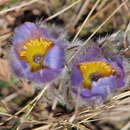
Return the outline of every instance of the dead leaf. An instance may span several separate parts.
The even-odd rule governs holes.
[[[11,71],[8,61],[4,59],[0,59],[0,79],[8,81],[10,81],[11,73]]]

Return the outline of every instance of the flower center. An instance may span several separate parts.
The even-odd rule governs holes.
[[[34,55],[33,60],[34,62],[38,64],[42,64],[44,59],[44,57],[42,55],[38,54],[36,55]]]
[[[105,62],[101,61],[96,61],[98,62],[90,62],[80,63],[78,66],[79,69],[82,74],[83,78],[84,89],[85,88],[91,89],[92,87],[92,82],[95,81],[99,81],[97,80],[103,77],[107,77],[113,75],[117,74],[116,73],[115,69],[113,69],[111,65],[110,65]]]
[[[40,70],[40,69],[49,68],[49,67],[44,65],[44,58],[45,56],[48,52],[54,45],[51,41],[45,40],[44,41],[41,37],[40,39],[31,40],[24,45],[21,52],[20,52],[19,56],[20,60],[26,61],[28,64],[30,68],[30,71],[33,72]]]

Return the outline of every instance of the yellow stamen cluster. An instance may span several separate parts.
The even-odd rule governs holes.
[[[81,72],[83,77],[84,87],[90,89],[92,88],[92,82],[91,75],[96,74],[100,74],[102,78],[103,77],[107,77],[113,75],[117,74],[116,73],[116,72],[112,67],[111,65],[107,64],[108,63],[101,61],[97,61],[99,62],[93,62],[81,63],[78,65],[78,69],[79,68]]]
[[[44,40],[41,38],[39,39],[37,39],[31,40],[24,45],[21,52],[20,51],[19,57],[20,55],[20,60],[26,61],[29,65],[31,71],[34,72],[39,70],[43,68],[47,68],[48,67],[43,65],[43,60],[45,56],[49,50],[50,49],[55,45],[50,41],[46,40]],[[39,62],[35,62],[35,59],[33,58],[37,58],[38,55],[40,59],[41,57],[41,61]]]

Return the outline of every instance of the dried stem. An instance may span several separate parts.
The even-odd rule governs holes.
[[[36,104],[41,98],[47,89],[50,85],[51,84],[47,84],[43,89],[38,95],[39,96],[37,96],[29,103],[24,107],[17,112],[11,117],[6,120],[7,121],[11,120],[13,118],[18,115],[22,112],[26,110],[29,106],[32,106],[30,110],[29,110],[25,116],[26,118],[32,110]],[[0,125],[3,125],[3,123],[0,123]]]
[[[97,0],[93,7],[84,21],[81,26],[79,30],[76,34],[72,42],[74,42],[78,36],[85,25],[91,15],[101,0]]]
[[[54,18],[68,10],[80,2],[82,0],[77,0],[77,1],[65,8],[51,16],[44,20],[45,22],[50,20]]]
[[[83,6],[80,11],[76,18],[75,19],[74,23],[73,24],[74,28],[75,26],[76,25],[83,14],[90,2],[90,0],[86,0],[83,5]]]
[[[18,5],[14,7],[4,10],[0,11],[0,15],[4,15],[4,14],[9,12],[15,10],[19,9],[32,4],[36,2],[39,2],[41,0],[31,0],[33,1],[26,2],[20,5]]]
[[[130,32],[130,21],[129,23],[124,34],[124,43],[123,41],[124,45],[124,48],[128,48],[128,47],[127,34],[129,30]]]

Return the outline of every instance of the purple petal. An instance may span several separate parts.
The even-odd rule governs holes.
[[[59,75],[60,71],[60,70],[47,69],[43,69],[43,70],[38,71],[40,72],[35,72],[35,74],[31,74],[33,73],[29,72],[29,77],[26,78],[30,80],[31,80],[35,82],[41,83],[45,82],[43,83],[48,82],[54,79]]]
[[[34,38],[34,35],[36,38],[36,35],[39,35],[39,31],[35,24],[34,24],[30,22],[27,22],[25,23],[17,28],[16,28],[14,37],[13,38],[13,44],[15,44],[23,42],[27,42],[29,40],[27,39]]]
[[[99,61],[103,59],[104,59],[102,51],[96,44],[93,43],[90,45],[85,49],[84,50],[77,59],[76,62],[76,64],[83,62],[84,62]]]
[[[63,49],[56,45],[55,44],[53,48],[51,48],[51,49],[47,54],[45,57],[45,65],[46,65],[53,69],[60,69],[64,67],[64,59],[65,61],[64,56],[64,49]]]
[[[43,69],[39,71],[35,72],[30,72],[30,70],[27,63],[23,61],[20,61],[17,56],[17,52],[16,54],[14,50],[11,51],[12,56],[10,60],[11,65],[13,70],[16,75],[20,77],[24,77],[24,78],[32,81],[41,83],[46,82],[48,82],[52,80],[57,77],[61,70],[62,69]]]
[[[111,77],[102,78],[97,81],[98,82],[93,82],[92,85],[91,94],[94,95],[102,95],[100,96],[105,97],[113,92],[117,89],[118,81],[117,83],[117,78],[114,76],[109,76]]]
[[[72,69],[71,81],[73,86],[78,85],[83,81],[83,78],[79,69],[78,69],[75,65]]]

